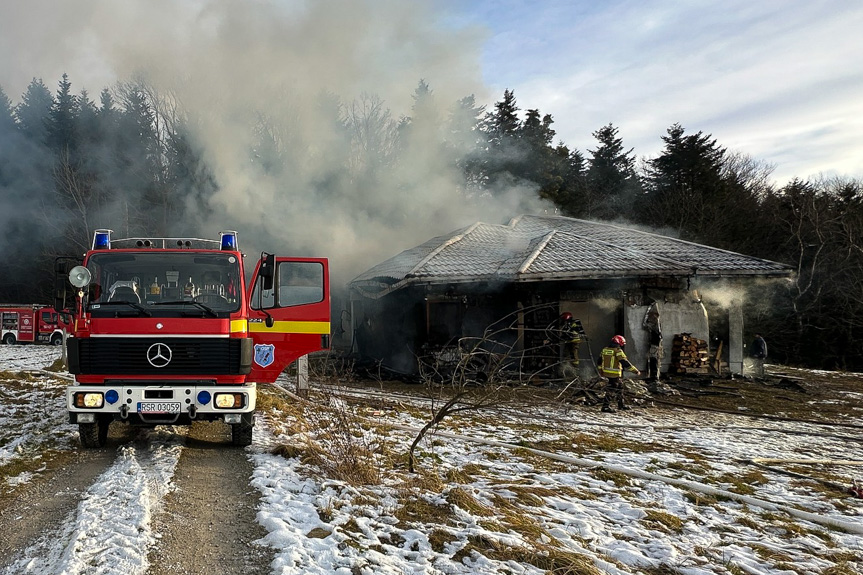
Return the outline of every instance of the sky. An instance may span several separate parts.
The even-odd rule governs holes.
[[[621,1],[561,0],[532,2],[517,0],[462,2],[465,19],[488,27],[490,36],[482,45],[483,80],[499,100],[505,88],[513,90],[521,109],[536,108],[553,116],[558,137],[571,147],[586,151],[596,146],[592,133],[609,122],[617,126],[626,148],[633,148],[638,157],[655,157],[662,149],[661,137],[672,124],[679,123],[687,132],[712,134],[720,145],[774,166],[774,179],[781,185],[795,177],[806,178],[820,174],[863,177],[863,66],[859,64],[863,46],[863,4],[845,0],[685,1],[671,0]]]
[[[557,140],[589,156],[596,143],[591,134],[610,123],[639,160],[658,156],[668,127],[678,122],[689,133],[711,134],[721,146],[773,166],[776,184],[822,175],[863,176],[863,68],[858,62],[863,49],[863,4],[845,1],[770,0],[765,2],[526,0],[126,0],[32,0],[28,2],[0,2],[0,85],[15,105],[33,78],[41,78],[52,91],[66,72],[77,95],[86,90],[95,101],[102,89],[143,77],[170,109],[195,110],[192,124],[220,190],[207,200],[210,219],[200,226],[214,237],[220,229],[238,229],[245,249],[270,251],[287,244],[295,255],[326,255],[333,259],[338,281],[345,281],[405,249],[479,221],[501,224],[522,213],[548,213],[555,208],[538,200],[534,191],[515,188],[497,196],[493,205],[467,205],[458,191],[459,174],[435,146],[414,146],[403,160],[405,169],[368,189],[311,194],[341,169],[326,151],[334,140],[316,111],[322,93],[334,94],[354,112],[368,111],[368,94],[379,97],[389,118],[396,120],[411,113],[412,96],[421,79],[429,84],[441,115],[460,99],[472,95],[490,111],[506,89],[513,90],[520,110],[536,109],[553,117]],[[294,162],[289,179],[267,181],[249,161],[255,122],[263,118],[278,137],[282,155]],[[117,230],[117,220],[92,224]],[[187,230],[168,230],[181,237]]]
[[[244,450],[254,468],[247,487],[261,497],[256,518],[268,534],[253,544],[273,552],[272,575],[314,574],[365,575],[513,574],[540,575],[549,571],[515,558],[529,556],[511,550],[496,558],[493,549],[544,549],[552,554],[576,556],[600,573],[611,575],[657,572],[685,575],[774,575],[860,572],[863,549],[863,501],[782,473],[782,469],[815,474],[849,487],[858,474],[863,452],[849,427],[751,419],[732,414],[639,408],[623,414],[601,414],[597,409],[549,405],[526,406],[517,413],[471,414],[447,421],[417,446],[419,475],[408,474],[390,459],[403,452],[424,421],[428,403],[398,395],[396,406],[383,408],[379,400],[366,398],[343,416],[366,434],[360,441],[382,456],[380,484],[349,484],[298,458],[273,454],[273,448],[286,443],[300,453],[306,439],[318,442],[325,453],[340,441],[332,430],[297,423],[294,412],[260,412],[252,445]],[[159,518],[165,496],[176,488],[174,475],[185,444],[186,427],[161,426],[123,444],[109,443],[105,451],[116,457],[80,496],[79,507],[0,567],[1,574],[40,573],[142,575],[148,571],[148,553],[159,546]],[[77,428],[67,423],[62,407],[66,373],[39,373],[0,386],[0,400],[10,408],[0,412],[0,470],[0,494],[35,485],[55,457],[74,458]],[[0,371],[38,370],[53,363],[61,351],[55,346],[0,346]],[[399,509],[419,497],[429,506],[405,520]],[[733,482],[741,479],[753,490],[747,496],[734,492]],[[769,470],[740,462],[772,459]],[[860,375],[836,373],[832,377],[859,379]],[[850,391],[836,400],[855,401]],[[331,394],[329,403],[338,405],[341,396]],[[859,416],[844,422],[859,427]],[[473,542],[476,551],[459,554]]]
[[[863,49],[863,4],[841,0],[692,1],[666,0],[469,0],[418,0],[405,4],[431,22],[425,31],[388,0],[357,3],[368,17],[352,16],[373,34],[367,37],[403,52],[386,57],[372,48],[358,51],[376,57],[363,81],[346,81],[353,90],[373,88],[385,92],[395,109],[406,104],[407,89],[401,89],[401,103],[388,88],[399,76],[382,79],[381,69],[412,73],[405,82],[411,89],[421,76],[445,97],[475,93],[488,107],[501,98],[504,89],[514,90],[520,107],[552,114],[559,140],[584,152],[596,145],[591,133],[610,122],[618,127],[625,144],[639,156],[653,157],[662,149],[661,137],[672,123],[679,123],[689,132],[709,132],[724,146],[775,166],[774,177],[780,183],[824,173],[863,177],[863,68],[858,61]],[[183,58],[200,29],[183,38],[183,29],[195,18],[205,28],[207,17],[232,1],[168,0],[123,3],[126,9],[111,8],[106,0],[56,3],[38,0],[26,3],[6,2],[0,9],[0,84],[15,101],[32,77],[43,77],[50,88],[65,70],[80,87],[95,93],[115,79],[127,77],[141,62],[141,42],[154,42],[151,54],[169,59],[169,48]],[[302,0],[252,1],[231,17],[252,20],[273,3],[296,13],[306,9]],[[445,44],[460,54],[439,67],[410,55],[413,51],[438,49]],[[343,34],[346,20],[333,18],[333,35]],[[237,34],[233,48],[242,49],[243,37]],[[320,2],[336,12],[340,2]],[[280,42],[274,26],[272,43]],[[154,47],[164,41],[165,53]]]

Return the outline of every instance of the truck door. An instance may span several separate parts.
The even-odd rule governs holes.
[[[268,254],[259,261],[247,294],[249,305],[248,330],[254,342],[252,369],[248,379],[257,382],[273,382],[288,365],[300,357],[309,353],[330,348],[330,294],[328,262],[325,258],[278,258]]]
[[[20,312],[20,322],[18,328],[18,341],[25,342],[32,342],[36,341],[36,333],[38,317],[36,311],[31,309],[27,309]]]

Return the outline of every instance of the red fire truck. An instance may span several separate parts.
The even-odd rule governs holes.
[[[44,305],[36,304],[25,305],[19,304],[0,304],[0,340],[3,344],[10,345],[18,343],[47,343],[53,345],[62,345],[65,326],[62,315],[52,308]]]
[[[75,378],[66,395],[70,423],[77,423],[83,447],[104,447],[111,422],[122,421],[144,426],[190,424],[194,421],[223,421],[231,426],[233,445],[248,445],[252,442],[257,383],[272,383],[290,363],[309,353],[329,348],[330,330],[329,262],[323,258],[285,258],[262,252],[248,285],[245,281],[244,256],[239,250],[236,232],[221,232],[219,240],[184,238],[132,238],[111,240],[111,230],[96,230],[92,247],[77,266],[67,258],[58,258],[55,291],[58,309],[66,309],[68,285],[74,286],[73,325],[67,338],[68,368]]]

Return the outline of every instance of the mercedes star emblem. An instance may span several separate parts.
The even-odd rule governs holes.
[[[170,363],[172,356],[172,351],[166,344],[159,342],[161,343],[156,343],[150,346],[147,351],[147,360],[153,367],[162,368],[166,366]]]

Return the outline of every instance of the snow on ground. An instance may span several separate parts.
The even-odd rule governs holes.
[[[33,373],[0,382],[0,460],[0,467],[17,458],[41,459],[46,451],[70,447],[71,441],[69,431],[73,428],[65,424],[68,418],[65,411],[58,409],[45,409],[45,405],[62,406],[66,382],[57,377],[38,373]],[[16,345],[0,345],[0,371],[16,372],[40,369],[50,366],[61,354],[60,347]],[[3,477],[0,483],[12,484],[28,479],[30,472],[26,470],[22,476]]]
[[[275,444],[304,442],[288,431],[293,414],[274,412],[261,420],[248,454],[255,467],[249,483],[262,494],[257,518],[269,533],[261,542],[277,551],[271,573],[403,574],[482,573],[539,574],[551,569],[542,557],[566,561],[584,560],[601,574],[643,573],[789,575],[863,572],[863,534],[830,526],[830,521],[863,527],[863,501],[822,488],[816,483],[743,463],[754,458],[863,460],[859,430],[788,422],[763,422],[722,414],[643,409],[611,416],[581,409],[528,416],[502,413],[445,420],[441,432],[428,437],[418,447],[420,474],[393,471],[415,433],[396,426],[422,426],[421,410],[407,409],[361,410],[364,438],[383,459],[384,479],[380,485],[351,485],[328,476],[299,458],[272,454]],[[116,462],[93,484],[61,533],[49,534],[3,572],[136,574],[146,572],[147,549],[156,536],[148,525],[167,489],[182,445],[155,432],[149,445],[121,445]],[[43,402],[56,402],[62,409],[62,379],[40,377],[17,380],[15,391],[0,381],[0,430],[17,427],[17,434],[0,435],[0,469],[45,445],[69,449],[77,431],[61,417],[28,427],[27,411]],[[38,346],[0,346],[0,370],[38,369],[52,363],[60,350]],[[794,471],[816,471],[845,485],[861,475],[860,465],[793,466]],[[660,475],[731,493],[744,493],[768,506],[708,495],[696,488],[662,482]],[[527,448],[574,456],[579,464],[548,459]],[[40,470],[36,468],[4,481],[21,483]],[[785,509],[811,512],[811,520],[790,516]],[[473,442],[470,438],[508,443],[512,446]]]
[[[150,521],[160,508],[162,499],[170,488],[170,483],[181,449],[174,435],[162,437],[156,430],[145,447],[124,446],[119,449],[118,458],[85,493],[75,512],[65,520],[59,533],[47,533],[22,553],[20,558],[4,569],[3,574],[75,574],[84,573],[98,575],[118,574],[135,575],[145,573],[148,567],[147,548],[157,540],[150,528]]]

